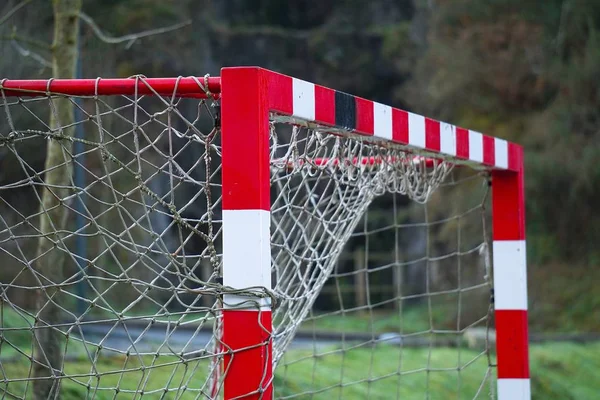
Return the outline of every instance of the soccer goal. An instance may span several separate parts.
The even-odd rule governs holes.
[[[220,77],[199,77],[1,81],[0,91],[0,398],[182,399],[352,399],[493,398],[509,400],[530,399],[528,352],[523,162],[523,150],[519,145],[260,68],[222,68]]]

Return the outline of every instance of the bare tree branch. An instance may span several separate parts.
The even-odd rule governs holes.
[[[49,43],[41,41],[28,37],[17,34],[14,28],[13,31],[10,35],[4,35],[0,36],[0,40],[15,41],[26,44],[30,46],[35,47],[41,50],[51,51],[51,47]]]
[[[561,7],[560,15],[559,20],[557,32],[554,45],[555,45],[555,49],[557,53],[562,56],[562,49],[565,37],[565,25],[568,19],[568,15],[570,11],[570,0],[563,0]]]
[[[14,49],[22,56],[31,58],[41,64],[45,68],[52,68],[52,63],[44,58],[39,54],[23,47],[15,40],[11,40],[11,44]]]
[[[91,17],[81,11],[80,16],[81,20],[85,22],[92,30],[99,39],[106,43],[113,44],[128,42],[126,48],[131,47],[136,40],[146,37],[164,33],[176,30],[191,24],[191,20],[186,21],[166,27],[154,29],[126,35],[118,37],[114,37],[103,32]]]
[[[30,0],[23,0],[11,9],[1,18],[0,19],[0,26],[4,23],[9,19],[20,9],[32,1]]]

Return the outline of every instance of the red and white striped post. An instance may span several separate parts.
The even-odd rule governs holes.
[[[326,125],[339,127],[361,135],[374,136],[400,144],[452,157],[460,162],[492,170],[493,195],[493,240],[495,304],[498,364],[498,400],[529,400],[531,396],[528,359],[527,292],[523,171],[523,149],[516,144],[349,95],[260,68],[223,68],[221,85],[222,107],[223,221],[223,285],[235,288],[258,287],[271,288],[269,221],[270,217],[269,130],[268,113],[273,111]],[[223,341],[229,354],[225,357],[224,395],[226,399],[239,398],[272,398],[272,349],[270,336],[272,327],[270,304],[265,300],[257,307],[240,310],[238,305],[247,300],[256,301],[250,297],[227,295],[223,319]]]
[[[271,288],[269,132],[268,105],[266,98],[267,86],[263,84],[263,74],[260,68],[224,68],[221,75],[222,155],[223,262],[223,285],[234,289],[255,288]],[[272,399],[272,322],[270,301],[252,296],[225,294],[224,299],[222,342],[225,353],[223,394],[225,399]]]
[[[493,170],[492,175],[493,234],[494,287],[497,355],[498,400],[529,400],[531,396],[528,355],[527,288],[524,185],[523,151],[521,146],[513,145],[509,146],[508,161],[510,170]]]

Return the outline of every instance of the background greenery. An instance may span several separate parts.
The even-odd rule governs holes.
[[[598,280],[600,256],[600,163],[600,0],[563,0],[531,1],[501,0],[398,0],[347,1],[212,0],[86,0],[83,9],[105,30],[117,36],[191,19],[192,24],[173,33],[144,38],[132,44],[108,45],[97,39],[88,27],[82,29],[82,69],[84,77],[125,76],[140,73],[150,76],[202,75],[207,72],[217,76],[222,65],[258,65],[521,143],[526,147],[527,232],[532,326],[537,330],[600,331],[599,297],[594,295],[593,282]],[[34,1],[0,26],[0,75],[15,78],[48,77],[50,72],[31,57],[22,57],[8,39],[27,36],[29,42],[17,42],[49,58],[49,50],[39,43],[51,43],[52,12],[50,2]]]

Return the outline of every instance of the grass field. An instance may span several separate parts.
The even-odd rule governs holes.
[[[457,369],[458,349],[445,348],[427,349],[400,349],[396,347],[379,347],[347,350],[333,349],[323,351],[316,358],[311,351],[290,351],[276,372],[275,385],[279,396],[298,395],[293,398],[328,399],[363,399],[368,397],[374,399],[423,399],[425,390],[429,391],[431,399],[471,399],[478,391],[488,372],[487,358],[474,351],[460,350],[462,370]],[[94,396],[99,399],[131,399],[141,397],[133,394],[143,388],[144,398],[185,399],[198,398],[200,388],[205,379],[208,368],[207,360],[188,360],[180,363],[176,357],[131,357],[127,360],[123,357],[101,359],[93,370],[89,362],[82,359],[68,362],[64,372],[71,377],[63,379],[62,399],[79,399]],[[594,399],[600,392],[600,381],[596,378],[600,367],[600,344],[582,345],[561,343],[532,346],[531,351],[531,373],[534,399]],[[0,391],[11,393],[7,398],[22,397],[27,389],[25,378],[29,375],[29,361],[24,357],[20,360],[2,361],[0,371]],[[489,386],[484,386],[480,393],[480,398],[489,398]],[[429,364],[429,371],[422,369]]]
[[[340,353],[321,357],[316,360],[312,357],[291,366],[277,369],[277,382],[280,395],[306,392],[303,398],[326,399],[363,399],[367,398],[380,399],[424,399],[425,388],[429,387],[430,399],[471,399],[478,391],[487,370],[487,357],[478,357],[478,352],[461,350],[461,364],[466,367],[459,373],[456,368],[457,360],[457,349],[442,348],[432,349],[429,356],[429,349],[402,349],[382,347],[372,351],[367,349],[349,351],[344,355]],[[584,345],[564,343],[550,343],[531,347],[531,371],[533,399],[595,399],[600,391],[600,382],[598,375],[600,368],[600,343]],[[489,387],[484,387],[478,398],[489,399]],[[331,387],[331,389],[311,397],[308,392],[321,390]],[[431,368],[437,371],[419,371],[428,361]],[[300,358],[302,352],[290,352],[290,358]],[[472,364],[464,365],[470,360],[475,360]],[[400,364],[402,375],[397,373]],[[348,386],[339,387],[341,382]],[[362,381],[356,384],[351,382]]]
[[[364,332],[371,333],[400,332],[407,334],[426,331],[430,329],[429,311],[425,307],[413,307],[400,313],[387,311],[383,312],[345,312],[325,313],[311,316],[302,324],[301,329],[306,330],[341,332]],[[450,307],[440,307],[433,310],[430,321],[438,328],[449,328],[456,324],[456,315]]]
[[[332,347],[319,349],[316,353],[312,350],[289,350],[276,371],[275,384],[277,397],[306,399],[422,399],[427,391],[430,399],[456,399],[489,398],[490,388],[495,389],[495,370],[488,367],[487,356],[479,351],[453,348],[403,348],[387,345],[372,347],[350,348],[351,343],[346,343],[346,348]],[[104,356],[97,359],[94,367],[86,357],[81,342],[70,340],[67,354],[71,355],[64,369],[65,377],[62,384],[61,399],[139,399],[142,392],[145,399],[186,399],[205,398],[201,392],[210,366],[207,359],[191,359],[183,360],[173,356]],[[547,343],[531,346],[531,374],[533,399],[594,399],[600,392],[600,344]],[[32,321],[4,308],[0,333],[0,398],[24,398],[31,389],[30,374],[31,332]],[[403,313],[402,319],[397,315],[352,314],[348,315],[322,315],[309,320],[303,328],[311,330],[357,332],[364,330],[378,333],[396,331],[400,328],[405,332],[425,331],[430,327],[418,310]]]

